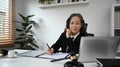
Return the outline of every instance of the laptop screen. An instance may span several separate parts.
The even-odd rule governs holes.
[[[81,40],[79,53],[78,60],[80,62],[95,62],[96,60],[96,58],[115,58],[117,49],[120,39],[120,37],[82,37]]]

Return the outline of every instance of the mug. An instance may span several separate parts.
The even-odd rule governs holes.
[[[13,50],[9,50],[8,53],[8,57],[13,58],[17,56],[17,52],[16,52]]]

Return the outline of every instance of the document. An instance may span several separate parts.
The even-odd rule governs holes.
[[[69,54],[67,53],[55,53],[51,55],[45,54],[39,56],[40,58],[53,59],[57,59],[64,58]]]
[[[31,51],[18,54],[18,55],[23,56],[30,57],[34,57],[39,56],[45,54],[45,52],[43,51],[39,51],[35,50],[37,51]]]

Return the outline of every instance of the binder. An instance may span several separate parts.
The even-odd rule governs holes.
[[[120,59],[115,59],[105,58],[107,59],[103,58],[105,59],[99,58],[97,58],[97,61],[98,67],[120,67]]]

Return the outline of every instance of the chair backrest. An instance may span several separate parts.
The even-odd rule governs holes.
[[[84,23],[84,28],[87,32],[87,28],[88,24],[86,23]]]
[[[87,28],[88,24],[86,23],[84,23],[84,30],[87,31]],[[92,33],[87,33],[86,36],[94,36],[94,34]]]

